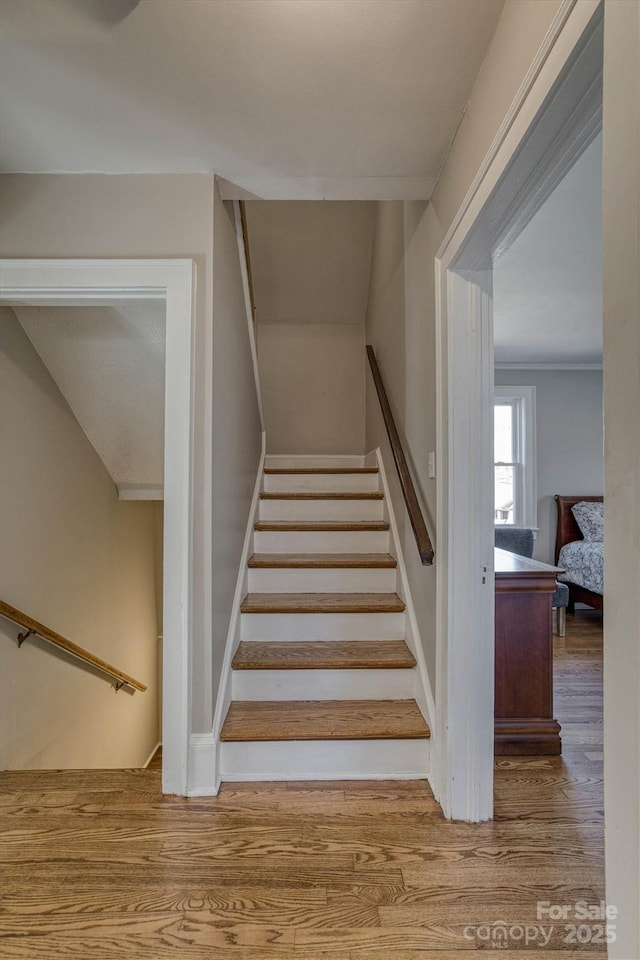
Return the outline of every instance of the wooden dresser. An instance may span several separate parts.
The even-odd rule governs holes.
[[[495,673],[494,743],[496,755],[512,755],[559,754],[561,750],[560,726],[553,716],[553,657],[552,602],[558,568],[496,548],[495,553]]]

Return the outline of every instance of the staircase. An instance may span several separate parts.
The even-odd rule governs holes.
[[[221,730],[220,771],[223,780],[405,778],[427,776],[429,728],[416,701],[418,682],[416,659],[408,644],[407,612],[399,591],[397,562],[391,551],[389,515],[377,466],[355,466],[362,457],[336,467],[336,460],[303,457],[287,460],[284,467],[277,458],[267,458],[247,575],[248,591],[240,607],[240,641],[232,661],[231,702]]]

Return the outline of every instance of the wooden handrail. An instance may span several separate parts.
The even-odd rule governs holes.
[[[434,552],[422,511],[410,473],[406,458],[396,426],[372,345],[367,345],[366,350],[374,382],[377,392],[390,444],[406,505],[421,561],[423,565],[432,565],[434,556]]]
[[[116,680],[116,690],[125,685],[142,692],[147,691],[147,686],[98,657],[35,620],[19,610],[0,600],[0,615],[27,629],[27,633],[18,635],[19,646],[30,634],[36,634],[46,641],[51,643],[86,663],[100,670]]]
[[[248,283],[253,324],[257,321],[255,297],[250,251],[245,201],[240,200],[239,204],[246,263]]]

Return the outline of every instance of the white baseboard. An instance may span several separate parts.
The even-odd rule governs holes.
[[[386,669],[266,670],[233,670],[233,699],[238,701],[339,700],[409,700],[415,698],[416,684],[416,669]]]
[[[335,500],[307,499],[309,500],[291,499],[274,500],[262,499],[260,507],[260,520],[269,522],[286,521],[363,521],[374,522],[383,520],[383,500],[347,499]]]
[[[353,467],[358,468],[364,466],[364,456],[356,455],[296,455],[268,454],[266,458],[266,468],[295,469],[319,467],[324,468],[344,468]]]
[[[189,739],[188,762],[188,773],[187,796],[193,797],[200,796],[216,796],[219,790],[220,782],[216,775],[217,744],[212,732],[208,734],[191,734]]]
[[[404,779],[429,779],[429,740],[410,740],[302,741],[224,742],[220,744],[220,763],[223,779],[227,781],[361,780]]]
[[[317,471],[305,474],[291,472],[266,474],[264,480],[264,491],[269,493],[306,492],[349,493],[350,491],[375,493],[379,492],[378,479],[378,473],[360,473],[356,472],[334,473],[321,473],[319,467],[312,468]],[[355,471],[354,467],[343,468]],[[280,468],[286,470],[292,468]]]
[[[154,747],[150,753],[146,760],[142,766],[142,769],[146,769],[153,758],[158,749],[161,747],[162,743],[160,740]]]
[[[382,640],[403,639],[405,635],[405,612],[363,613],[241,613],[243,641],[260,641],[264,640],[277,642],[298,641],[303,637],[308,641],[320,641],[329,639],[350,641],[365,640]]]
[[[256,531],[255,540],[255,553],[387,553],[389,545],[389,533],[385,530],[351,531]]]
[[[388,568],[349,569],[343,567],[336,569],[303,568],[299,569],[275,568],[256,568],[248,570],[248,593],[372,593],[379,592],[394,593],[396,588],[396,567]]]
[[[217,746],[219,742],[219,736],[232,696],[232,675],[231,664],[240,640],[240,606],[247,589],[248,578],[247,573],[248,560],[253,550],[254,540],[254,525],[259,513],[260,499],[266,452],[266,432],[262,432],[262,448],[240,561],[226,642],[214,717],[212,736],[215,747],[215,754],[213,772],[213,781],[216,794],[220,784],[219,753]]]
[[[381,450],[378,446],[375,452],[381,482],[385,497],[391,536],[392,552],[396,558],[399,583],[399,592],[406,605],[406,641],[417,661],[417,670],[416,699],[423,712],[431,730],[431,742],[433,743],[437,735],[435,703],[420,636],[419,629],[411,594],[400,538]]]

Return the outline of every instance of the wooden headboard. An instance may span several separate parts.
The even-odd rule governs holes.
[[[596,502],[603,502],[603,496],[586,495],[582,496],[564,496],[556,495],[555,499],[557,503],[557,524],[555,554],[555,561],[558,562],[559,553],[562,546],[567,543],[584,539],[581,533],[571,509],[575,504],[581,501]]]

